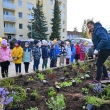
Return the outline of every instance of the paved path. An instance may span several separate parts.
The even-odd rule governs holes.
[[[9,77],[17,76],[16,75],[15,68],[15,64],[12,62],[11,61],[9,68]],[[34,61],[30,62],[29,71],[29,73],[32,73],[33,71],[33,62]],[[40,59],[39,71],[40,70],[42,70],[42,59]],[[20,73],[25,74],[24,68],[24,64],[22,62],[22,70],[21,68],[22,72]],[[50,67],[50,59],[48,59],[48,66],[46,67]],[[57,66],[59,66],[59,59],[58,57]],[[1,73],[1,68],[0,67],[0,72]],[[2,74],[0,74],[0,79],[1,77],[1,75]]]

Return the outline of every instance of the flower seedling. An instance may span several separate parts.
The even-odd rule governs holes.
[[[30,109],[26,109],[29,110],[38,110],[38,108],[36,107],[33,108],[32,106]]]
[[[21,74],[18,75],[19,78],[23,78],[23,75]]]
[[[89,90],[89,88],[88,90],[85,86],[85,88],[82,88],[82,93],[84,94],[88,94]]]
[[[36,90],[33,90],[32,94],[31,92],[30,100],[33,101],[34,101],[39,98],[39,96]]]
[[[54,87],[50,87],[48,92],[48,96],[51,97],[53,97],[56,93]]]
[[[40,73],[37,74],[39,80],[40,79],[42,81],[45,79],[44,74]]]
[[[51,68],[49,68],[48,71],[50,75],[51,78],[54,78],[55,76],[54,72],[53,74],[53,69]]]
[[[82,81],[80,78],[75,78],[76,84],[80,84]]]
[[[63,87],[68,87],[72,86],[72,82],[65,82],[67,81],[60,83],[60,85],[58,86]]]
[[[65,72],[65,76],[68,77],[69,76],[69,72]]]
[[[34,81],[33,77],[31,76],[29,76],[27,80],[28,81]]]

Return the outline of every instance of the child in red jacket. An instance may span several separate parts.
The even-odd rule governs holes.
[[[77,43],[75,47],[76,49],[76,53],[75,58],[76,62],[79,60],[80,56],[80,47],[78,43]]]

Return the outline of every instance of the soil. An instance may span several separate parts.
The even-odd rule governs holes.
[[[28,74],[23,76],[23,78],[19,78],[17,77],[13,78],[15,79],[15,84],[21,86],[26,89],[26,88],[30,88],[30,93],[34,90],[36,89],[40,97],[40,98],[35,101],[30,101],[30,97],[27,97],[26,101],[22,102],[21,102],[20,106],[20,110],[26,110],[30,108],[31,107],[36,107],[36,105],[39,109],[40,110],[49,110],[48,105],[47,107],[46,102],[49,98],[48,95],[48,91],[49,87],[53,86],[54,88],[55,86],[55,82],[58,81],[56,82],[61,82],[60,78],[63,77],[65,77],[65,81],[69,81],[71,77],[72,78],[74,78],[78,75],[77,74],[73,72],[70,66],[68,66],[66,71],[69,72],[69,76],[67,79],[65,76],[63,68],[54,69],[53,73],[55,74],[55,78],[51,79],[48,73],[48,71],[42,71],[43,74],[45,74],[45,78],[47,82],[47,84],[43,84],[38,78],[37,80],[37,74],[35,73]],[[95,75],[95,72],[92,71],[91,76],[92,76],[91,78],[82,80],[83,81],[82,83],[75,86],[68,87],[62,88],[61,87],[60,92],[55,91],[58,93],[56,94],[64,94],[64,95],[66,99],[66,108],[63,110],[84,110],[81,108],[85,105],[85,101],[80,97],[83,97],[82,91],[82,87],[86,87],[91,80],[92,80]],[[96,108],[93,110],[110,110],[110,105],[102,105],[101,108]],[[28,78],[28,76],[32,76],[34,80],[35,81],[31,81],[27,84],[29,85],[24,85],[24,80],[25,82]],[[91,91],[90,93],[92,93]],[[7,110],[9,110],[8,108]]]

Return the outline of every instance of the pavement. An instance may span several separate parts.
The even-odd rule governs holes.
[[[10,62],[9,71],[9,75],[7,76],[12,77],[16,76],[15,68],[15,64],[12,62]],[[33,62],[34,61],[30,62],[29,69],[29,73],[33,73]],[[22,62],[21,72],[22,74],[26,74],[24,68],[24,64]],[[39,70],[42,70],[42,59],[40,59]],[[50,67],[50,59],[48,57],[48,63],[47,67]],[[57,66],[59,66],[59,63],[60,59],[58,57]],[[2,78],[1,75],[0,73],[0,79]],[[0,72],[1,74],[1,66],[0,68]]]

